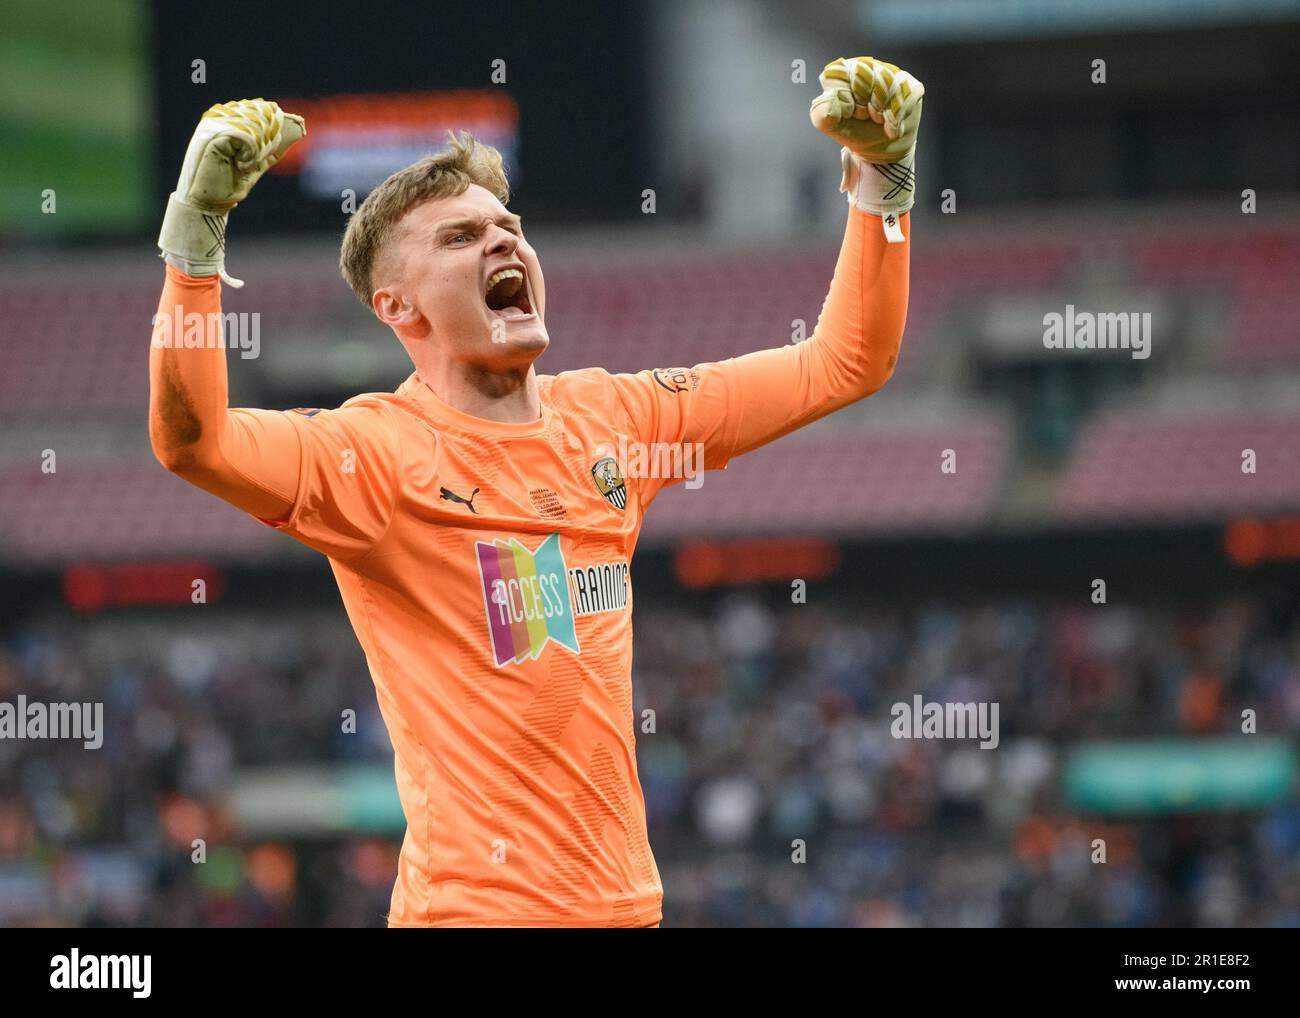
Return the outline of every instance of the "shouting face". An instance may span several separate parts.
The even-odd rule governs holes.
[[[490,191],[472,183],[463,194],[426,201],[406,214],[376,267],[377,288],[371,304],[379,317],[394,328],[407,344],[430,341],[443,356],[493,371],[506,371],[530,365],[545,349],[549,341],[544,322],[545,291],[541,269],[536,253],[524,238],[519,216],[510,213]]]

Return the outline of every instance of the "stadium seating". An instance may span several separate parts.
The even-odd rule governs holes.
[[[64,561],[92,551],[114,558],[198,550],[247,561],[285,545],[233,510],[188,488],[156,467],[143,431],[148,395],[145,337],[157,303],[156,265],[147,274],[83,272],[73,301],[57,282],[0,284],[0,418],[9,434],[0,449],[0,554],[21,561]],[[648,521],[646,538],[667,541],[680,534],[751,534],[774,528],[848,534],[966,529],[990,518],[1012,466],[1017,438],[1008,419],[992,412],[974,420],[879,425],[835,418],[823,429],[754,453],[723,475],[710,475],[701,490],[668,492]],[[1300,232],[1156,235],[1099,231],[1094,245],[1038,238],[994,246],[931,245],[914,253],[908,328],[894,391],[928,383],[939,336],[960,336],[962,302],[1005,295],[1056,294],[1088,258],[1103,252],[1135,266],[1140,282],[1172,292],[1217,293],[1229,304],[1228,330],[1206,366],[1244,372],[1300,368],[1300,306],[1289,298],[1300,269]],[[835,263],[834,252],[818,251],[651,254],[599,267],[558,256],[546,261],[552,344],[540,367],[548,374],[596,363],[618,372],[720,359],[797,338],[796,319],[812,331]],[[1054,501],[1072,520],[1155,519],[1300,507],[1300,473],[1293,456],[1300,436],[1295,420],[1267,412],[1222,422],[1212,413],[1145,423],[1120,408],[1086,422]],[[354,300],[327,260],[290,253],[243,290],[225,290],[224,310],[260,312],[264,347],[279,334],[320,335],[323,345],[336,341],[360,320]],[[65,442],[57,485],[31,465],[51,426],[108,437],[121,451],[85,464]],[[1260,473],[1243,484],[1239,452],[1248,447],[1261,450]],[[938,451],[952,447],[966,468],[947,476],[936,469]],[[142,523],[141,507],[162,507],[159,526]],[[255,380],[263,365],[248,361],[238,366]],[[836,478],[854,477],[851,491]]]
[[[777,605],[755,591],[687,605],[646,593],[638,596],[634,710],[655,709],[658,731],[638,733],[637,753],[654,849],[665,887],[666,925],[1296,926],[1300,819],[1294,800],[1261,812],[1180,815],[1176,856],[1196,863],[1170,867],[1170,833],[1154,818],[1082,816],[1063,801],[1059,775],[1071,742],[1084,738],[1179,737],[1235,730],[1247,704],[1277,732],[1300,724],[1296,660],[1300,629],[1285,602],[1202,596],[1182,604],[1114,604],[1105,614],[1070,602],[998,600],[960,605],[870,605],[829,586],[821,607]],[[73,740],[48,741],[0,786],[0,925],[382,926],[395,871],[400,828],[297,838],[288,830],[252,835],[231,806],[231,787],[272,768],[393,766],[361,651],[336,609],[295,605],[272,616],[216,604],[197,617],[111,616],[21,627],[0,641],[0,692],[56,700],[110,696],[104,751],[86,754]],[[890,707],[923,687],[930,697],[1002,701],[1003,743],[995,754],[952,740],[904,742],[889,737]],[[1108,866],[1086,863],[1092,836],[1109,843]],[[811,846],[807,865],[791,866],[789,844],[798,837]],[[338,718],[348,708],[357,710],[357,734],[340,734]],[[1188,649],[1212,646],[1214,668],[1197,667]],[[190,865],[194,837],[206,839],[207,866]]]
[[[869,535],[901,532],[962,531],[986,521],[1005,475],[1012,437],[1009,422],[995,414],[953,420],[947,428],[925,428],[822,431],[781,441],[748,454],[722,473],[707,472],[698,488],[676,487],[659,496],[643,531],[647,540],[723,534],[754,535],[788,534]],[[957,470],[947,474],[940,469],[945,449],[955,451]]]
[[[7,560],[25,564],[66,562],[80,559],[137,560],[194,554],[246,562],[282,548],[285,540],[234,508],[171,476],[155,462],[141,458],[112,463],[79,464],[67,455],[58,461],[57,473],[47,474],[36,468],[11,469],[0,474],[0,545]]]
[[[1074,523],[1146,519],[1182,520],[1214,518],[1225,513],[1288,511],[1300,505],[1300,414],[1213,416],[1159,420],[1138,411],[1101,413],[1086,426],[1061,486],[1059,508]],[[1249,448],[1256,452],[1255,473],[1243,473],[1243,452]]]

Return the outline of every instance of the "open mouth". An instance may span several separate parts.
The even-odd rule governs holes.
[[[485,295],[486,306],[498,317],[508,320],[522,320],[532,317],[534,312],[527,286],[525,274],[520,269],[512,267],[497,271],[487,281]]]

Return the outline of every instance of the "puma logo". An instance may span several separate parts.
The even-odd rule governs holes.
[[[473,505],[473,498],[479,493],[480,489],[476,487],[473,491],[468,499],[456,494],[445,487],[440,487],[440,499],[466,504],[472,513],[478,514]]]

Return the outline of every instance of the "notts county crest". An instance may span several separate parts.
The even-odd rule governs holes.
[[[608,456],[597,461],[591,469],[596,488],[607,502],[622,510],[626,507],[626,490],[624,480],[614,459]]]

